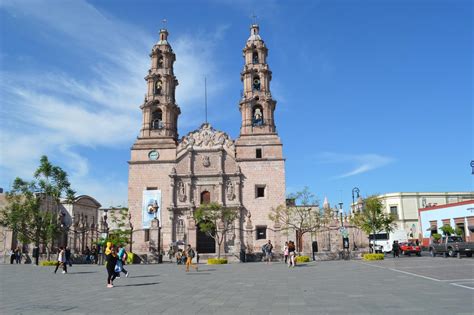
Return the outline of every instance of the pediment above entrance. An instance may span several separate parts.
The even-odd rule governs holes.
[[[233,140],[224,132],[216,130],[208,123],[203,123],[200,128],[196,130],[189,133],[185,136],[183,136],[178,145],[177,150],[177,156],[179,157],[183,155],[186,151],[191,150],[199,151],[216,150],[224,149],[230,156],[235,157],[235,145]]]

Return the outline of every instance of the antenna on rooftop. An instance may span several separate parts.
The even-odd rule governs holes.
[[[204,77],[205,89],[205,122],[207,125],[208,121],[208,117],[207,104],[207,79],[208,78]]]

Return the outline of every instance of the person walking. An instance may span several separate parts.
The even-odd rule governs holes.
[[[295,267],[295,250],[296,250],[294,242],[290,240],[288,243],[288,248],[289,256],[288,267]]]
[[[15,258],[16,264],[21,264],[22,255],[22,251],[20,247],[21,246],[17,246],[17,248],[15,250]]]
[[[87,245],[85,251],[84,249],[85,262],[86,264],[90,264],[91,262],[91,252],[88,246]]]
[[[16,256],[15,251],[12,247],[9,252],[10,258],[10,264],[14,264],[15,260],[16,260]]]
[[[398,257],[399,259],[399,248],[400,250],[399,244],[397,240],[394,240],[392,246],[392,248],[393,258]]]
[[[127,278],[129,276],[129,272],[124,268],[125,262],[126,264],[127,255],[126,251],[124,247],[120,245],[118,248],[118,256],[117,265],[119,266],[119,270],[116,277],[120,278],[120,273],[123,272]]]
[[[272,259],[272,255],[273,245],[272,245],[270,240],[268,240],[267,244],[264,245],[263,250],[264,251],[266,264],[268,264],[270,263]]]
[[[198,266],[193,264],[192,265],[192,260],[195,256],[195,252],[192,248],[190,244],[188,244],[188,248],[185,250],[186,262],[186,272],[189,272],[189,268],[190,266],[194,268],[195,268],[196,271],[198,271]]]
[[[69,247],[67,246],[66,245],[65,252],[65,264],[69,264],[70,267],[72,267],[71,256],[71,252]]]
[[[97,247],[95,245],[92,247],[91,254],[92,258],[92,262],[95,264],[97,264],[98,259],[97,252]]]
[[[172,259],[174,255],[174,250],[172,245],[169,246],[168,255],[169,261],[172,262]]]
[[[288,242],[285,242],[283,253],[284,253],[284,263],[287,264],[288,260],[288,254],[289,256],[288,247]]]
[[[115,269],[118,258],[115,248],[111,243],[112,242],[107,242],[107,247],[105,252],[106,256],[106,269],[108,274],[107,281],[107,288],[113,288],[113,281],[114,281],[116,277],[116,273]]]
[[[57,259],[56,266],[54,271],[55,275],[60,265],[62,265],[63,270],[62,273],[65,274],[67,273],[67,268],[65,252],[64,247],[60,246],[62,247],[59,247],[59,251]]]

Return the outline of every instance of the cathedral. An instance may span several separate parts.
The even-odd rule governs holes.
[[[282,143],[277,133],[274,116],[276,102],[272,97],[270,86],[272,74],[267,63],[268,50],[259,33],[259,26],[255,24],[250,26],[250,35],[243,49],[244,64],[241,74],[243,93],[239,103],[241,118],[240,136],[234,140],[227,133],[215,129],[208,123],[182,137],[178,138],[178,123],[181,112],[174,95],[178,84],[173,68],[176,56],[168,40],[168,31],[161,28],[158,41],[153,47],[151,53],[151,66],[146,76],[147,90],[144,102],[140,107],[143,117],[139,135],[132,147],[129,168],[128,201],[133,229],[133,252],[146,256],[158,248],[165,252],[172,246],[191,244],[200,253],[216,253],[217,247],[214,239],[200,231],[193,217],[193,213],[200,204],[214,202],[235,209],[239,214],[232,231],[227,233],[221,254],[229,257],[260,252],[263,244],[271,240],[277,250],[282,244],[279,227],[267,217],[272,209],[285,204],[285,161],[282,150]]]

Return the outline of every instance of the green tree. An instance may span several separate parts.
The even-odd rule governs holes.
[[[200,230],[213,238],[218,245],[218,250],[217,254],[219,259],[221,252],[221,246],[227,233],[228,232],[234,229],[234,222],[238,216],[238,211],[235,209],[226,207],[214,202],[203,204],[194,211],[194,218],[199,227]]]
[[[308,187],[306,187],[301,191],[289,195],[288,198],[295,200],[295,205],[282,205],[272,209],[269,215],[269,219],[275,223],[281,225],[281,229],[288,233],[290,229],[296,231],[296,239],[297,251],[302,251],[301,245],[304,234],[308,233],[313,233],[319,230],[321,226],[325,223],[325,216],[320,213],[319,208],[314,205],[319,204],[314,194],[310,191]]]
[[[132,232],[131,230],[129,218],[129,209],[125,207],[114,208],[114,211],[110,211],[111,220],[118,229],[112,230],[109,232],[109,236],[107,240],[103,239],[102,244],[109,240],[113,244],[117,246],[118,245],[124,246],[129,244],[132,242],[131,237]]]
[[[370,196],[364,200],[364,206],[362,211],[355,213],[352,218],[353,224],[368,234],[373,234],[373,250],[375,247],[375,234],[384,231],[388,233],[394,230],[396,226],[394,222],[395,219],[393,215],[385,213],[383,212],[384,206],[381,200],[376,196]]]
[[[71,188],[68,179],[67,173],[57,166],[52,165],[46,156],[42,156],[40,160],[40,165],[34,174],[34,180],[30,181],[26,181],[17,177],[14,181],[10,192],[8,192],[6,197],[8,202],[7,206],[0,212],[0,220],[2,224],[10,228],[17,236],[20,241],[25,244],[33,242],[38,249],[41,242],[44,245],[47,251],[49,259],[54,240],[56,240],[60,232],[61,226],[59,214],[60,199],[64,196],[69,202],[73,202],[75,193]],[[35,262],[38,263],[38,257]]]
[[[445,225],[440,228],[441,232],[442,231],[444,236],[450,236],[454,234],[455,232],[455,231],[452,226],[449,225]]]

